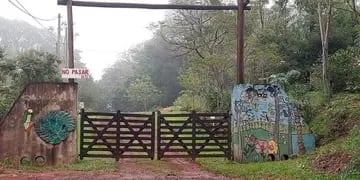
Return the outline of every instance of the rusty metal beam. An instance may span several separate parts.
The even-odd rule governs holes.
[[[173,9],[194,10],[238,10],[238,6],[234,5],[226,5],[228,6],[222,5],[189,5],[167,4],[151,4],[133,3],[129,3],[107,2],[102,2],[82,1],[72,1],[72,5],[74,6],[91,7],[112,8],[120,8],[141,9]],[[65,5],[67,4],[67,0],[58,0],[58,5]],[[250,7],[245,7],[244,6],[245,10],[250,10]]]

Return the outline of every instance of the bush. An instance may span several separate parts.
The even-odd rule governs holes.
[[[206,106],[206,100],[203,98],[199,96],[195,95],[190,95],[185,93],[183,94],[175,100],[174,105],[178,110],[183,111],[189,111],[187,112],[193,111],[204,112],[208,111],[207,107]]]
[[[330,57],[330,74],[331,76],[332,88],[335,93],[338,92],[348,91],[353,92],[359,92],[360,90],[360,75],[359,77],[360,71],[360,48],[356,47],[352,47],[345,50],[340,50],[338,51]]]
[[[360,107],[360,94],[339,94],[332,100],[324,106],[316,110],[317,111],[316,115],[309,125],[312,131],[316,134],[325,137],[325,142],[328,142],[337,138],[345,136],[349,134],[353,128],[360,124],[360,112],[358,111]]]

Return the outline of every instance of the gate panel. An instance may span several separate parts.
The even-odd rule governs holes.
[[[116,113],[89,113],[82,110],[81,114],[80,129],[80,159],[83,159],[84,157],[105,158],[115,158],[116,152],[116,132],[117,122]]]
[[[199,113],[194,116],[194,120],[196,125],[196,138],[195,142],[196,146],[195,153],[196,157],[224,157],[231,158],[231,125],[230,118],[229,114],[211,113],[210,114],[206,113]]]
[[[158,123],[158,159],[165,157],[175,158],[179,158],[183,157],[184,158],[192,156],[193,143],[193,125],[191,117],[191,114],[160,114],[159,112]]]
[[[149,158],[153,159],[154,157],[155,146],[154,140],[155,142],[155,113],[149,114],[133,114],[127,113],[129,114],[120,114],[120,132],[119,156],[118,158]]]
[[[193,113],[191,114],[159,114],[158,121],[159,126],[158,129],[158,159],[165,158],[183,157],[186,158],[190,157],[194,159],[198,157],[224,157],[231,158],[231,127],[229,114],[223,113]]]
[[[155,124],[155,113],[150,114],[128,113],[102,113],[84,112],[83,109],[81,113],[80,130],[80,160],[85,157],[104,158],[115,158],[117,161],[120,158],[154,158]]]

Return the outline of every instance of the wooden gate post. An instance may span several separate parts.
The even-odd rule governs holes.
[[[191,157],[194,162],[196,159],[196,152],[197,154],[196,149],[196,125],[197,115],[195,111],[193,111],[190,118],[191,118],[192,126],[192,153]]]
[[[116,153],[115,158],[117,162],[119,161],[120,157],[120,144],[121,140],[120,142],[121,134],[120,135],[121,131],[121,111],[117,111],[117,112],[114,118],[116,119]]]
[[[154,160],[155,156],[155,142],[157,138],[156,137],[156,132],[155,134],[156,126],[156,119],[155,121],[156,117],[156,113],[154,112],[152,112],[151,121],[151,160]]]
[[[83,160],[84,156],[83,151],[84,133],[83,130],[84,132],[84,124],[85,114],[85,110],[83,109],[81,109],[80,116],[80,133],[79,148],[80,146],[79,150],[80,148],[79,152],[80,150],[79,154],[80,160]]]
[[[226,118],[228,122],[228,135],[227,133],[228,139],[228,148],[229,150],[227,156],[228,154],[228,160],[233,160],[234,158],[233,159],[232,140],[232,135],[231,120],[231,116],[229,112],[228,113],[226,117]]]
[[[161,160],[161,153],[162,155],[161,146],[161,120],[162,120],[161,116],[161,112],[159,110],[157,113],[157,124],[156,129],[157,127],[156,131],[157,129],[157,159],[160,160]]]

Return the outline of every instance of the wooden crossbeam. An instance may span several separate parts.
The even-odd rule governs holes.
[[[72,6],[92,7],[111,8],[119,8],[140,9],[155,9],[153,10],[159,9],[157,10],[164,9],[162,10],[168,9],[197,10],[239,10],[239,7],[236,5],[190,5],[168,4],[151,4],[135,3],[131,3],[109,2],[103,2],[83,1],[72,1]],[[58,5],[67,5],[67,0],[58,0]],[[248,10],[252,9],[248,6],[244,6],[244,10]]]
[[[96,133],[97,135],[89,145],[87,148],[82,147],[80,147],[84,149],[82,156],[83,155],[88,155],[88,152],[92,149],[94,145],[96,145],[98,140],[102,140],[103,141],[105,146],[107,146],[107,147],[112,154],[114,155],[116,154],[111,146],[107,140],[104,136],[104,134],[112,125],[116,120],[114,116],[110,121],[109,119],[109,121],[106,127],[105,126],[102,130],[98,130],[98,127],[92,122],[91,121],[87,116],[82,117],[86,119],[83,120],[86,121],[91,125],[93,129]]]
[[[136,131],[134,129],[129,123],[129,122],[125,120],[124,116],[120,116],[121,120],[125,125],[126,127],[130,132],[133,136],[134,137],[131,137],[129,142],[127,143],[123,149],[120,149],[120,155],[121,155],[129,150],[130,147],[134,145],[134,141],[137,140],[142,147],[141,152],[146,152],[150,157],[151,153],[152,148],[148,149],[148,147],[139,136],[148,126],[147,125],[152,123],[151,119],[141,122],[142,123],[143,123],[142,127],[140,127],[140,129]],[[121,135],[121,130],[120,133]]]
[[[163,124],[166,126],[164,127],[159,127],[165,129],[170,130],[172,135],[173,135],[172,140],[171,138],[170,142],[166,143],[166,145],[164,149],[159,149],[159,150],[162,156],[163,155],[170,149],[171,145],[173,145],[175,140],[179,142],[180,144],[189,155],[191,155],[191,150],[188,149],[186,145],[179,136],[184,130],[187,125],[191,123],[191,119],[189,118],[185,121],[184,121],[182,126],[180,127],[178,131],[175,131],[171,125],[162,117],[160,117],[160,126]],[[160,133],[159,136],[161,136]],[[162,142],[157,142],[160,143]]]

